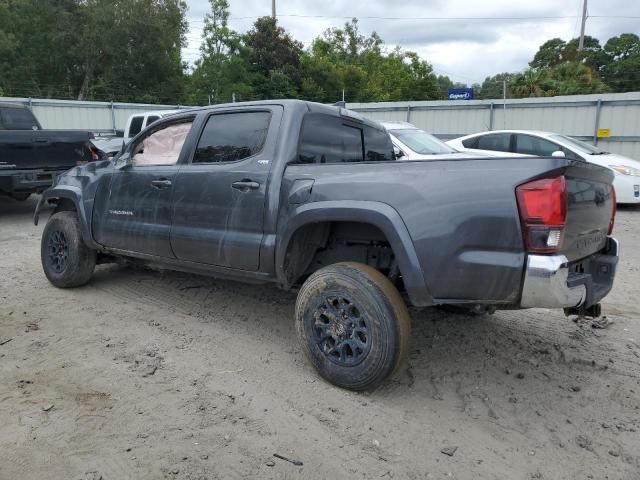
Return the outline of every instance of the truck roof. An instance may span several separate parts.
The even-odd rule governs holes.
[[[293,110],[297,109],[301,110],[305,110],[310,113],[320,113],[328,115],[350,118],[377,129],[384,129],[380,124],[364,117],[357,112],[336,106],[296,99],[280,99],[276,100],[265,100],[229,103],[211,105],[182,110],[173,115],[179,115],[196,111],[211,110],[215,110],[223,108],[247,106],[281,105],[286,109]]]

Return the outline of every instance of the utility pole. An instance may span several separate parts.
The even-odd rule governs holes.
[[[584,44],[584,40],[585,28],[587,16],[587,0],[584,0],[583,3],[582,17],[581,30],[579,41],[578,50],[579,51],[583,50]]]
[[[276,0],[272,0],[272,18],[275,22],[276,18]]]

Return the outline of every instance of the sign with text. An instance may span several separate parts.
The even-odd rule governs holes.
[[[474,93],[473,88],[462,88],[460,89],[448,89],[448,100],[474,100]]]
[[[598,128],[597,131],[597,138],[609,138],[611,137],[611,133],[609,128]]]

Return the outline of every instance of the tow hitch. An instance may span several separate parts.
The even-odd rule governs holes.
[[[564,309],[565,316],[569,317],[575,315],[579,317],[584,317],[597,318],[601,316],[602,312],[602,308],[600,303],[597,303],[587,308],[584,307],[584,306],[568,308]]]

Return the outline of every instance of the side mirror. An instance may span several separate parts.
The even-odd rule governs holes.
[[[406,156],[405,155],[398,147],[394,145],[394,156],[396,160],[397,160]]]
[[[552,152],[552,157],[554,157],[565,158],[566,156],[564,152],[560,150],[559,150]]]

